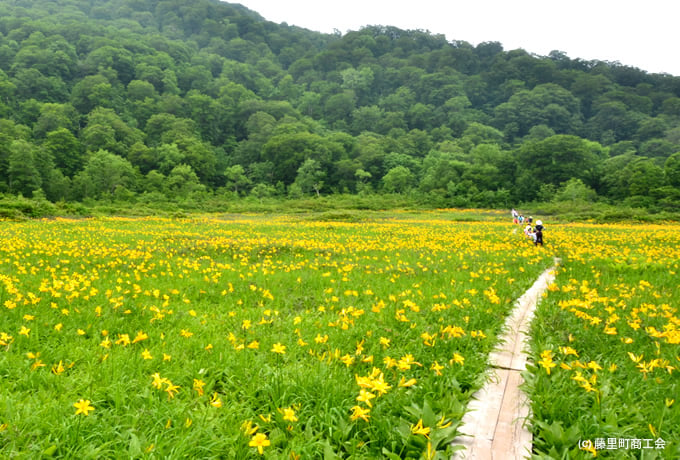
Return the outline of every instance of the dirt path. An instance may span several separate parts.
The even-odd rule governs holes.
[[[526,397],[518,387],[522,383],[521,372],[526,369],[527,355],[523,352],[528,346],[528,331],[537,303],[549,284],[554,280],[554,272],[560,260],[555,259],[555,266],[543,272],[532,286],[517,300],[515,307],[506,321],[500,343],[489,355],[491,366],[491,377],[482,389],[474,394],[463,419],[461,430],[463,434],[454,440],[453,445],[464,445],[465,449],[455,453],[453,459],[518,459],[530,457],[532,446],[532,436],[526,426],[529,415],[529,405]]]

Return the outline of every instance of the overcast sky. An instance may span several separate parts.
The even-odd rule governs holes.
[[[232,0],[231,3],[240,3],[272,22],[294,25],[317,31],[329,33],[336,29],[343,33],[369,25],[389,25],[404,29],[421,29],[446,36],[448,40],[464,40],[474,45],[487,41],[499,41],[506,51],[518,48],[540,55],[547,55],[553,50],[563,51],[572,59],[615,61],[653,73],[667,73],[680,76],[679,34],[678,21],[680,10],[680,2],[672,0],[415,0]]]

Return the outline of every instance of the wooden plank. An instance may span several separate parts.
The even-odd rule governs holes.
[[[525,352],[528,345],[528,331],[536,306],[547,287],[554,279],[554,267],[543,272],[528,291],[518,299],[513,310],[507,319],[498,345],[489,355],[489,360],[493,368],[486,384],[474,394],[463,419],[460,430],[462,434],[453,441],[453,445],[463,445],[466,449],[458,451],[454,454],[454,459],[518,459],[530,457],[532,445],[532,435],[528,428],[528,421],[530,414],[528,400],[520,389],[522,382],[521,371],[526,369],[527,356]]]

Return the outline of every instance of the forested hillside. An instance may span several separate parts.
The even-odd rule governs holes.
[[[52,201],[114,199],[146,203],[212,195],[229,199],[245,194],[292,196],[340,193],[412,193],[438,206],[499,206],[536,199],[582,198],[669,210],[680,209],[680,77],[654,74],[613,63],[572,59],[557,50],[544,58],[519,50],[505,50],[496,42],[473,45],[423,31],[407,31],[388,26],[371,26],[343,35],[326,35],[292,26],[274,24],[240,5],[208,0],[0,0],[0,193],[32,195],[38,191]]]

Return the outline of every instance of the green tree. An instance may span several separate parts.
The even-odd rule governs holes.
[[[325,119],[331,124],[341,122],[339,121],[349,122],[351,113],[355,108],[355,94],[351,91],[345,91],[341,93],[335,94],[328,98],[324,106]]]
[[[265,161],[269,161],[275,165],[273,173],[273,183],[281,181],[285,184],[291,184],[295,179],[299,168],[306,159],[314,159],[323,167],[331,162],[338,146],[319,135],[306,132],[289,133],[272,136],[263,147],[262,156]]]
[[[411,189],[415,180],[414,174],[407,168],[403,166],[398,166],[389,170],[382,179],[383,187],[384,190],[389,193],[403,193]]]
[[[116,112],[111,109],[99,107],[88,114],[88,122],[87,127],[83,129],[82,136],[83,145],[90,151],[95,151],[101,149],[107,150],[120,156],[127,157],[130,146],[136,143],[144,141],[144,133],[141,131],[128,125]]]
[[[257,183],[250,191],[250,195],[256,197],[261,203],[264,198],[274,195],[276,191],[271,185],[261,183]]]
[[[326,173],[323,171],[319,162],[313,159],[306,159],[298,170],[295,183],[305,193],[315,192],[317,196],[320,196],[320,191],[324,185],[323,179],[326,177]]]
[[[175,196],[186,197],[195,192],[200,192],[205,190],[205,186],[201,184],[197,175],[192,169],[190,165],[185,164],[181,164],[174,167],[167,178],[167,189]]]
[[[527,134],[530,128],[539,124],[544,124],[559,133],[566,133],[573,132],[580,127],[581,120],[579,101],[569,91],[558,85],[551,83],[538,85],[531,90],[522,90],[512,95],[508,101],[497,106],[495,110],[495,124],[505,131],[506,136],[513,138],[517,136],[521,137]]]
[[[597,189],[600,169],[607,153],[598,143],[589,141],[570,135],[555,135],[540,141],[525,143],[518,149],[517,156],[519,167],[531,178],[530,182],[538,187],[542,184],[552,184],[557,186],[573,178],[580,179],[587,185]],[[527,187],[532,185],[525,182],[517,185],[521,187]]]
[[[79,126],[79,115],[75,108],[70,104],[45,103],[41,106],[39,117],[33,127],[33,133],[36,138],[44,138],[50,132],[62,128],[66,129],[72,133],[77,133]]]
[[[676,188],[680,188],[680,151],[672,155],[666,159],[664,166],[664,174],[666,183]]]
[[[238,164],[228,168],[225,172],[225,176],[227,181],[227,186],[233,187],[234,193],[239,194],[239,188],[247,187],[251,183],[250,179],[246,176],[245,171],[242,165]]]
[[[103,107],[112,108],[120,105],[120,98],[117,92],[106,77],[102,75],[92,75],[84,78],[75,84],[71,93],[71,102],[76,109],[82,113],[88,113],[97,107]]]
[[[358,192],[362,194],[369,193],[371,192],[371,186],[369,182],[372,176],[371,173],[366,171],[362,169],[358,169],[355,171],[355,175],[357,182],[356,188]]]
[[[596,200],[597,194],[593,189],[584,184],[582,180],[578,179],[571,179],[566,182],[559,188],[554,197],[554,201],[560,202],[569,201],[591,202]]]
[[[10,146],[10,152],[8,166],[8,179],[9,191],[13,193],[20,193],[24,195],[30,197],[33,191],[39,189],[42,183],[40,175],[35,163],[35,147],[30,143],[24,140],[14,140]]]
[[[128,160],[105,150],[99,150],[91,155],[86,164],[83,170],[76,175],[73,182],[74,192],[78,198],[85,198],[89,197],[97,199],[107,196],[111,196],[115,191],[117,187],[124,187],[129,190],[136,189],[137,175],[133,167]]]
[[[133,101],[143,101],[147,99],[155,99],[157,95],[154,85],[147,81],[139,80],[133,80],[128,83],[127,88],[127,94],[128,100]]]

